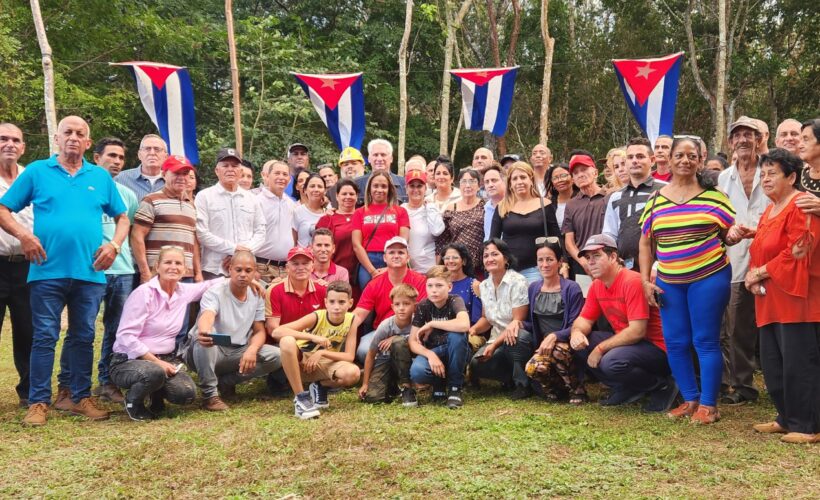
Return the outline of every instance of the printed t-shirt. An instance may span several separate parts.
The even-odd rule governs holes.
[[[386,209],[386,204],[370,204],[372,205],[358,208],[353,214],[352,223],[353,228],[362,231],[362,242],[367,252],[383,252],[385,243],[391,238],[398,236],[401,227],[410,227],[409,216],[406,210],[399,206],[392,206]],[[371,238],[375,228],[375,233]]]

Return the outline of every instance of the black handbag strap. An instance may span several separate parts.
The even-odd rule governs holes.
[[[383,220],[386,213],[390,206],[388,203],[385,208],[380,215],[376,222],[375,226],[373,230],[369,236],[364,246],[365,251],[367,251],[367,248],[372,240],[379,226]]]

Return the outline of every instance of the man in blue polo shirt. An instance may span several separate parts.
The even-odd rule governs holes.
[[[31,163],[0,200],[0,227],[20,240],[24,254],[31,263],[28,279],[30,287],[34,331],[30,373],[29,409],[23,421],[24,425],[44,425],[51,400],[51,380],[56,345],[59,338],[61,311],[67,305],[69,313],[69,324],[63,349],[67,351],[73,405],[70,412],[95,420],[108,419],[108,412],[99,409],[91,397],[91,381],[95,320],[105,288],[106,278],[104,272],[114,261],[128,233],[129,225],[125,206],[109,173],[85,160],[82,156],[91,144],[89,126],[81,117],[69,116],[60,121],[55,138],[59,153],[49,158]],[[17,212],[30,205],[34,206],[34,231],[28,230],[12,217],[11,212]],[[103,239],[102,219],[103,213],[115,219],[116,225],[113,237],[108,242]]]

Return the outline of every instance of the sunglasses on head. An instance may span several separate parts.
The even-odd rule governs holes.
[[[547,237],[539,237],[535,239],[535,244],[538,245],[542,245],[546,243],[554,244],[558,244],[560,240],[559,239],[558,237],[553,236],[549,236]]]

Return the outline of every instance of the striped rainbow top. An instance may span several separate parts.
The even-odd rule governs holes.
[[[725,246],[719,235],[720,231],[727,229],[734,223],[735,211],[726,195],[716,189],[709,189],[699,194],[684,204],[677,204],[657,192],[657,200],[650,199],[647,203],[640,221],[643,234],[650,238],[650,229],[657,242],[658,277],[668,283],[690,283],[710,275],[728,266],[729,262]]]

